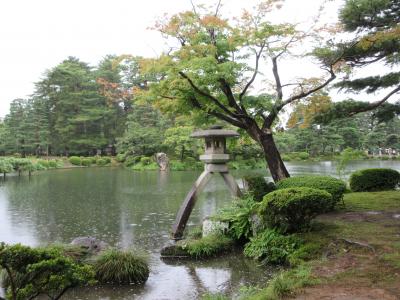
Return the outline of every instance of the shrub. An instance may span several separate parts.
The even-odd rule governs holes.
[[[48,163],[49,168],[58,168],[59,166],[58,162],[55,160],[49,160]]]
[[[45,168],[46,169],[47,169],[51,166],[49,166],[49,162],[50,161],[46,160],[39,159],[38,161],[37,159],[37,164]]]
[[[129,156],[125,158],[124,166],[129,167],[133,166],[135,164],[139,161],[140,161],[140,156],[138,157]]]
[[[130,251],[119,251],[115,249],[110,249],[101,253],[94,263],[94,267],[97,279],[100,283],[109,284],[138,284],[143,283],[149,278],[149,267],[145,258]]]
[[[244,254],[249,257],[259,260],[266,264],[284,264],[288,262],[288,259],[292,253],[293,254],[300,244],[300,240],[292,235],[283,235],[273,229],[267,229],[262,232],[256,236],[250,239],[250,242],[246,244],[244,250]]]
[[[110,164],[111,162],[111,157],[105,156],[101,158],[104,159],[106,162],[106,164]]]
[[[252,222],[252,216],[255,212],[256,203],[251,195],[246,195],[245,197],[234,201],[232,205],[223,209],[215,216],[212,218],[224,222],[228,222],[229,226],[228,233],[229,236],[236,240],[247,240],[251,237],[253,233]]]
[[[326,211],[326,207],[332,202],[332,196],[327,192],[322,190],[304,187],[300,188],[295,188],[281,189],[270,193],[265,196],[258,209],[258,213],[269,227],[275,228],[279,229],[282,233],[300,231],[309,228],[311,220],[317,216],[317,215]]]
[[[76,156],[72,156],[69,158],[69,162],[73,165],[79,165],[77,166],[81,165],[81,158]]]
[[[126,159],[126,155],[124,153],[121,153],[117,154],[115,158],[117,162],[123,163],[123,161],[124,163]]]
[[[144,165],[150,165],[152,161],[153,160],[149,157],[141,157],[140,159],[140,163]]]
[[[310,156],[309,153],[305,152],[299,152],[297,155],[299,159],[304,160],[309,159]]]
[[[96,164],[99,166],[104,166],[108,163],[107,162],[106,160],[102,158],[98,158],[96,161]]]
[[[224,252],[232,248],[233,246],[233,241],[229,237],[221,235],[209,235],[200,239],[180,241],[178,245],[193,258],[202,258],[211,257]]]
[[[87,166],[87,167],[91,166],[92,163],[92,159],[90,158],[82,158],[81,163],[83,166]]]
[[[13,166],[10,160],[6,159],[1,159],[0,162],[0,173],[7,174],[5,173],[9,173],[13,171]]]
[[[94,282],[94,272],[92,266],[78,264],[57,249],[53,248],[32,248],[18,244],[16,245],[7,245],[1,242],[0,247],[0,267],[7,272],[5,282],[7,289],[8,299],[31,299],[46,295],[52,295],[52,299],[60,299],[67,289],[79,286],[83,286]],[[7,282],[15,284],[7,286]]]
[[[374,191],[391,190],[395,188],[400,182],[400,174],[398,171],[391,169],[385,169],[365,169],[357,171],[352,174],[350,178],[350,186],[351,190],[355,192],[368,191]]]
[[[303,175],[305,176],[300,176],[288,178],[282,180],[277,183],[277,190],[281,189],[299,187],[305,187],[323,190],[331,194],[332,196],[332,202],[327,204],[326,211],[332,210],[339,201],[343,199],[343,195],[346,189],[346,183],[336,178],[328,176],[308,175]]]
[[[255,200],[257,201],[261,201],[264,196],[270,192],[274,191],[276,189],[275,184],[271,182],[267,183],[264,178],[263,176],[257,176],[254,175],[250,176],[245,176],[244,179],[246,182],[248,187],[248,191],[253,195]]]

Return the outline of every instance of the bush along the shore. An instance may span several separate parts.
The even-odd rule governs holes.
[[[290,188],[277,190],[266,195],[258,208],[258,213],[268,227],[277,229],[282,233],[290,233],[309,229],[311,220],[315,218],[317,215],[326,211],[326,207],[332,203],[332,196],[327,192],[322,190],[304,187],[300,188]]]
[[[149,268],[146,259],[143,255],[139,255],[130,251],[121,251],[114,249],[109,249],[99,254],[94,263],[94,269],[96,273],[96,278],[100,283],[107,284],[140,284],[146,282],[149,276]]]
[[[299,176],[287,178],[278,182],[277,185],[277,190],[282,189],[300,187],[305,187],[323,190],[331,194],[332,195],[332,199],[331,203],[326,203],[325,211],[329,211],[335,208],[336,204],[343,199],[343,196],[346,190],[346,183],[336,178],[329,176],[307,175],[302,175],[304,176]]]
[[[251,194],[246,194],[241,198],[236,199],[231,205],[220,210],[217,215],[213,216],[212,219],[218,221],[226,222],[228,224],[228,228],[227,235],[235,240],[243,243],[247,241],[253,234],[253,216],[256,211],[257,203]]]
[[[0,174],[2,173],[5,179],[7,173],[17,172],[20,176],[24,172],[28,172],[30,176],[30,174],[35,171],[39,171],[44,170],[61,167],[62,163],[57,160],[48,160],[40,159],[26,158],[4,157],[0,157]]]
[[[72,156],[70,157],[69,158],[69,162],[73,165],[75,165],[80,166],[81,164],[81,158],[76,156]]]
[[[391,190],[395,189],[400,183],[400,173],[397,171],[392,169],[388,169],[380,168],[382,169],[375,168],[377,169],[365,169],[354,172],[350,177],[350,187],[353,192],[363,192]]]
[[[244,254],[249,257],[256,259],[266,264],[289,264],[289,257],[298,249],[302,242],[298,238],[293,235],[283,235],[274,229],[267,229],[249,240],[244,249]]]
[[[95,281],[93,268],[89,265],[85,265],[77,263],[69,257],[64,255],[58,248],[33,248],[19,244],[15,245],[9,245],[2,243],[0,245],[0,267],[3,271],[4,283],[6,290],[6,295],[7,299],[17,300],[22,299],[33,299],[40,295],[44,295],[51,299],[60,299],[68,289],[79,286],[92,285]]]
[[[248,191],[253,196],[255,201],[261,201],[265,195],[275,190],[276,188],[275,184],[272,182],[266,182],[264,177],[262,176],[252,175],[248,175],[243,178],[243,179],[246,183]]]

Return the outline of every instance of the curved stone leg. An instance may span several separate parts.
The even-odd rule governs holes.
[[[179,210],[176,218],[175,223],[172,228],[172,235],[173,239],[177,240],[182,238],[183,232],[184,230],[197,198],[197,194],[201,192],[201,191],[207,183],[212,175],[209,171],[204,171],[199,177],[196,181],[187,195],[184,201]]]
[[[222,172],[220,173],[229,189],[231,193],[234,197],[238,197],[242,196],[242,194],[238,185],[236,181],[233,176],[229,173]]]

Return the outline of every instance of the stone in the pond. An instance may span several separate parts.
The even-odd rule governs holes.
[[[97,253],[106,249],[109,247],[109,244],[94,237],[76,237],[71,243],[71,245],[74,245],[82,247],[93,253]]]

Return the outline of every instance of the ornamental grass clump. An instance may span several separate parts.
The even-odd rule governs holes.
[[[287,178],[282,180],[277,183],[277,190],[282,189],[300,187],[305,187],[323,190],[331,194],[332,196],[332,201],[326,204],[325,211],[329,211],[334,209],[337,203],[343,199],[343,196],[346,190],[346,185],[343,181],[333,177],[329,176],[307,175],[299,176]]]
[[[149,276],[149,267],[145,258],[130,251],[123,251],[114,249],[110,249],[101,253],[94,263],[94,269],[96,273],[96,278],[100,283],[107,284],[140,284],[145,282]]]
[[[290,188],[277,190],[266,195],[258,208],[258,213],[268,227],[277,229],[280,233],[289,233],[307,230],[310,226],[311,220],[315,218],[318,214],[325,212],[328,205],[332,203],[332,196],[327,192],[322,190],[303,187],[301,188]]]
[[[377,191],[392,190],[396,188],[396,186],[400,184],[400,174],[398,171],[391,169],[378,168],[374,169],[365,169],[357,171],[352,174],[350,178],[350,187],[353,192],[364,192]]]

